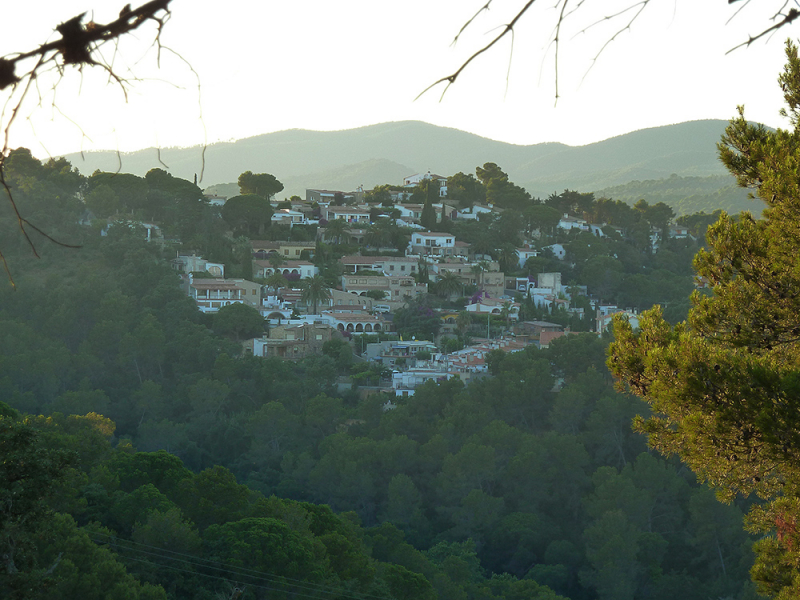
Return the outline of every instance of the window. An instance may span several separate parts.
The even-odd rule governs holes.
[[[394,271],[394,267],[395,267],[394,265],[390,265],[389,268],[390,271]]]
[[[401,265],[400,269],[401,271],[405,271],[405,265]]]
[[[318,341],[323,339],[323,336],[321,334],[317,334],[316,336],[316,340],[318,340]]]

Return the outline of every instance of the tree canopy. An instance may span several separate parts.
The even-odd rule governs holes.
[[[242,195],[246,195],[251,194],[259,196],[268,201],[276,194],[282,191],[284,188],[283,184],[272,174],[264,173],[255,174],[250,171],[246,171],[241,173],[238,179],[238,184]]]
[[[800,304],[797,291],[800,287],[800,189],[795,166],[800,156],[800,62],[796,45],[786,43],[787,65],[779,79],[787,106],[784,112],[793,128],[773,131],[747,121],[742,108],[730,123],[719,145],[720,157],[740,185],[752,189],[768,206],[760,220],[745,212],[736,219],[724,213],[707,232],[708,248],[695,256],[695,269],[713,285],[713,295],[694,294],[688,320],[671,329],[657,307],[641,317],[638,334],[626,323],[618,320],[609,364],[616,376],[651,405],[654,416],[637,421],[637,427],[650,435],[650,444],[667,454],[679,454],[701,478],[716,487],[725,499],[755,493],[766,501],[751,508],[748,527],[766,535],[756,544],[757,560],[752,573],[762,592],[777,598],[796,598],[800,592],[800,534],[795,525],[800,519],[800,422],[797,409],[800,375]]]

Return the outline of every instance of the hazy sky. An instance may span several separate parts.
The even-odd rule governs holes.
[[[54,96],[55,72],[39,81],[10,132],[10,147],[29,146],[39,158],[80,150],[183,146],[229,140],[292,128],[336,130],[389,121],[420,120],[522,145],[551,141],[582,145],[643,128],[697,119],[733,117],[737,105],[744,103],[747,117],[774,126],[785,125],[777,114],[783,100],[775,80],[783,64],[783,42],[795,28],[726,55],[728,50],[769,25],[770,11],[782,3],[757,2],[738,15],[723,0],[652,0],[630,30],[621,32],[589,70],[596,53],[628,20],[597,21],[635,2],[631,0],[584,1],[581,10],[571,15],[561,33],[558,76],[560,99],[556,105],[553,36],[555,0],[537,4],[518,26],[512,50],[510,37],[475,62],[441,99],[441,86],[414,100],[431,83],[455,70],[465,58],[493,37],[521,0],[495,0],[491,11],[480,16],[454,48],[451,43],[459,28],[486,0],[328,0],[244,1],[172,0],[172,16],[163,33],[159,70],[155,48],[148,50],[153,28],[143,30],[116,51],[109,45],[103,51],[119,75],[129,78],[128,97],[100,70],[67,68]],[[27,50],[53,37],[54,25],[92,7],[89,0],[6,2],[0,55]],[[122,3],[95,2],[93,17],[98,23],[113,20]]]

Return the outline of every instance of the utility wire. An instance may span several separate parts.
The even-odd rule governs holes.
[[[214,579],[228,583],[235,583],[254,587],[260,589],[298,596],[315,600],[321,600],[323,597],[307,594],[292,590],[280,589],[264,585],[231,579],[205,573],[201,573],[187,569],[165,565],[155,565],[159,568],[190,574],[196,576],[204,577]],[[154,565],[151,561],[127,556],[121,556],[123,560],[139,562],[152,566]]]
[[[301,588],[313,593],[333,594],[354,600],[372,599],[377,600],[387,600],[387,597],[368,594],[354,595],[341,588],[337,588],[284,576],[278,575],[244,567],[236,567],[229,564],[169,550],[99,532],[87,532],[96,543],[103,544],[113,544],[119,548],[159,558],[188,564],[197,567],[232,573],[236,575],[251,577],[283,585]],[[97,536],[108,539],[95,539],[91,536]],[[162,564],[166,568],[177,568]],[[129,557],[133,560],[143,560]],[[212,575],[205,576],[217,577]]]

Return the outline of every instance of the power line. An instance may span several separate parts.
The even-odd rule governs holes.
[[[372,599],[377,600],[389,600],[385,597],[368,594],[362,594],[354,595],[341,588],[337,588],[284,576],[242,567],[236,567],[229,564],[161,548],[147,544],[130,540],[99,532],[87,532],[94,543],[102,544],[114,544],[121,549],[127,550],[159,558],[188,564],[197,567],[231,573],[237,575],[258,579],[296,588],[304,589],[312,593],[333,594],[354,600]],[[161,564],[163,568],[168,568],[220,579],[225,579],[214,575],[209,575]],[[129,559],[154,564],[150,561],[129,557],[124,557]],[[305,595],[310,598],[322,598],[318,596]],[[99,536],[107,539],[96,539],[91,536]]]
[[[239,583],[261,589],[283,593],[312,599],[313,600],[327,600],[320,596],[311,595],[301,592],[289,589],[281,589],[255,583],[244,582],[209,574],[167,565],[155,565],[161,569],[165,569],[178,572],[190,574],[194,576],[204,577],[221,581],[228,583]],[[120,556],[123,560],[139,562],[153,566],[153,562],[145,559],[141,559],[128,556]]]

